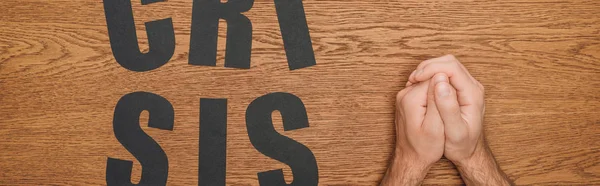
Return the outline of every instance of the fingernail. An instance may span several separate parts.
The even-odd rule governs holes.
[[[446,83],[442,83],[437,86],[436,87],[436,93],[437,93],[439,97],[445,97],[449,95],[450,93],[449,85]]]
[[[435,83],[436,84],[442,82],[447,82],[447,78],[446,75],[443,74],[441,75],[436,76]]]
[[[414,75],[416,71],[412,71],[410,75],[409,74],[409,79]]]

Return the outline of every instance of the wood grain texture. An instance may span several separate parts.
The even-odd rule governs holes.
[[[138,1],[132,1],[141,49],[148,50],[144,22],[169,17],[173,18],[176,37],[176,51],[170,62],[156,70],[140,73],[127,71],[115,61],[110,48],[102,2],[98,0],[1,0],[0,5],[0,146],[0,185],[104,185],[107,157],[135,160],[115,139],[112,129],[113,108],[121,96],[136,91],[149,91],[167,98],[175,108],[175,126],[173,131],[163,131],[142,126],[144,130],[160,144],[169,157],[169,185],[197,185],[199,98],[228,98],[227,185],[258,185],[257,172],[283,168],[287,182],[291,181],[291,171],[287,166],[261,154],[251,146],[246,130],[244,115],[247,106],[253,99],[270,92],[290,92],[301,98],[306,106],[310,123],[309,128],[285,132],[276,113],[276,130],[308,146],[315,155],[319,169],[320,185],[376,185],[382,177],[387,165],[394,142],[393,119],[395,93],[402,89],[407,77],[420,61],[449,53],[455,54],[486,88],[485,130],[489,144],[503,170],[519,185],[600,185],[600,0],[456,0],[446,1],[307,0],[303,1],[317,61],[316,66],[289,72],[273,1],[256,0],[253,8],[247,14],[253,25],[252,69],[246,70],[223,68],[223,60],[226,26],[220,25],[218,67],[200,67],[187,65],[192,0],[174,0],[142,6]],[[443,159],[434,166],[426,177],[425,184],[462,184],[460,178],[450,161]],[[141,172],[140,164],[134,161],[133,180],[139,180]]]

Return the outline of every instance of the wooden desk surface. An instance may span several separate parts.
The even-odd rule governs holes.
[[[102,0],[1,0],[0,6],[0,139],[0,185],[105,185],[107,157],[134,160],[132,181],[139,181],[142,167],[114,136],[112,124],[115,105],[123,95],[137,91],[146,91],[161,95],[172,103],[175,113],[174,130],[168,131],[141,126],[165,151],[169,159],[168,185],[198,185],[199,98],[228,98],[227,135],[227,185],[258,185],[257,172],[282,168],[288,182],[293,178],[289,167],[258,152],[250,143],[246,128],[245,113],[248,104],[257,97],[273,92],[289,92],[301,98],[307,110],[310,127],[292,131],[283,131],[280,116],[273,114],[277,131],[307,146],[318,162],[319,185],[376,185],[383,176],[394,143],[393,118],[395,93],[402,89],[409,74],[420,61],[448,53],[455,54],[486,89],[485,131],[491,148],[503,170],[519,185],[600,185],[600,0],[517,0],[491,1],[455,0],[447,1],[303,0],[317,65],[293,71],[289,71],[273,1],[256,0],[252,9],[245,13],[253,25],[252,61],[250,69],[224,68],[225,24],[220,24],[217,68],[188,65],[192,0],[174,0],[146,5],[133,1],[133,10],[142,51],[149,50],[144,22],[171,17],[174,23],[176,48],[172,59],[161,68],[147,72],[132,72],[120,66],[112,54]],[[425,184],[462,184],[460,177],[451,163],[444,158],[432,168],[425,180]],[[147,113],[140,118],[147,120]]]

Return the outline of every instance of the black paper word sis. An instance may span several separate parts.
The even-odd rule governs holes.
[[[271,116],[273,111],[278,110],[281,114],[285,131],[294,130],[309,127],[308,119],[304,105],[298,97],[288,93],[271,93],[258,98],[249,105],[246,111],[246,124],[249,137],[252,144],[258,151],[267,156],[289,165],[293,173],[293,181],[291,185],[318,185],[318,169],[314,155],[307,147],[287,137],[280,134],[274,129]],[[173,130],[174,122],[174,112],[171,103],[161,96],[147,92],[135,92],[123,96],[118,102],[114,112],[113,127],[116,138],[127,150],[135,156],[142,166],[142,176],[138,185],[165,185],[167,181],[168,169],[168,160],[167,156],[160,146],[140,128],[139,118],[142,111],[147,110],[149,114],[148,126],[154,128],[165,130]],[[200,99],[199,165],[198,180],[200,185],[225,185],[226,163],[227,109],[227,99]],[[106,180],[108,185],[131,185],[132,161],[109,158],[107,163]],[[260,185],[287,185],[284,179],[282,169],[257,173]]]
[[[161,96],[148,92],[133,92],[122,97],[114,109],[113,128],[116,139],[142,164],[142,176],[138,184],[131,184],[132,161],[108,158],[106,168],[106,185],[166,185],[169,167],[167,155],[158,143],[141,129],[139,119],[141,112],[145,110],[149,112],[148,127],[166,130],[173,130],[174,122],[174,110],[170,102]],[[313,153],[304,145],[275,131],[270,114],[276,110],[280,112],[283,120],[284,130],[289,131],[309,127],[306,110],[300,98],[288,93],[278,92],[258,97],[246,109],[246,127],[252,145],[261,153],[288,165],[292,169],[293,183],[286,184],[281,169],[257,173],[260,185],[284,185],[309,186],[318,184],[318,167]],[[254,0],[230,0],[226,3],[222,3],[218,0],[194,0],[193,4],[189,61],[189,65],[216,66],[216,50],[219,19],[227,20],[227,34],[225,67],[249,69],[252,39],[252,22],[240,12],[251,10]],[[168,62],[174,53],[175,45],[175,37],[171,18],[153,21],[145,23],[150,50],[146,53],[140,52],[135,29],[131,0],[103,0],[111,46],[116,61],[123,67],[132,71],[141,72],[157,69]],[[227,99],[208,99],[200,98],[200,116],[198,181],[200,185],[221,186],[226,184]],[[290,71],[316,65],[314,54],[303,7],[301,0],[274,0]],[[141,0],[142,5],[165,1],[167,0]]]

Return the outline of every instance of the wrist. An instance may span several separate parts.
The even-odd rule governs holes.
[[[424,178],[426,174],[432,165],[420,160],[417,158],[409,158],[405,156],[399,155],[394,157],[393,165],[397,167],[402,167],[402,173],[403,173],[412,177],[422,177]]]
[[[457,167],[464,168],[475,168],[483,166],[485,164],[489,164],[490,161],[495,163],[493,156],[489,150],[489,148],[483,143],[477,143],[477,144],[471,155],[462,159],[458,160],[453,160],[453,162]]]
[[[492,185],[511,185],[510,181],[507,177],[502,171],[498,165],[492,153],[485,143],[477,147],[471,157],[465,159],[461,161],[455,163],[466,185],[483,185],[487,184]]]
[[[390,165],[384,178],[381,184],[382,186],[385,185],[420,185],[424,179],[428,171],[431,166],[424,162],[420,161],[414,157],[403,155],[398,151],[394,156],[390,163]]]

